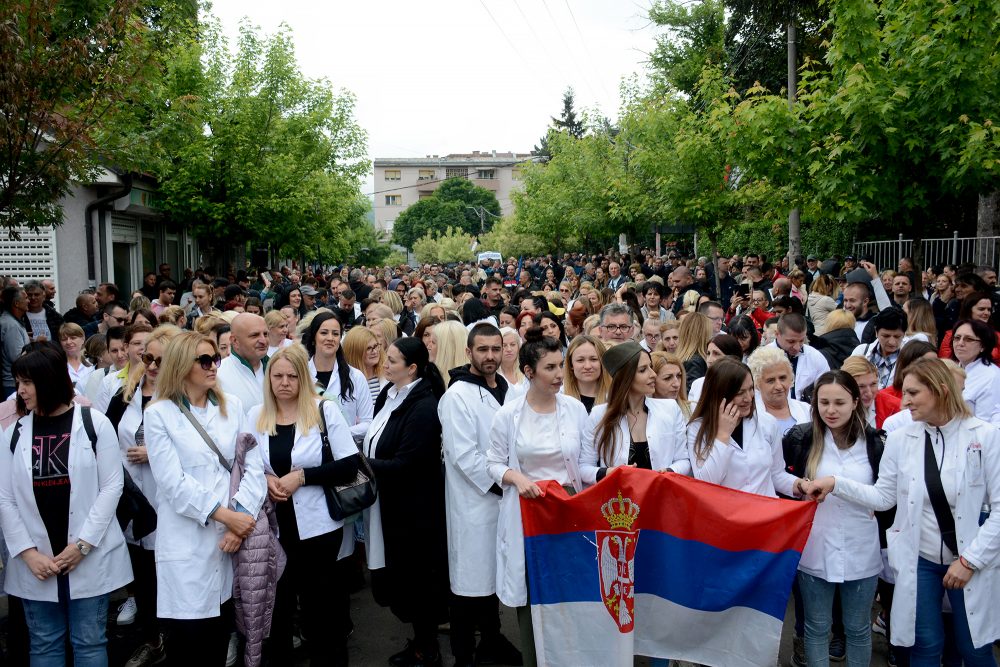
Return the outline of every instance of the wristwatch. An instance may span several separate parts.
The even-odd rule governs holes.
[[[93,547],[81,540],[77,540],[76,545],[79,550],[83,556],[87,556],[91,551]]]

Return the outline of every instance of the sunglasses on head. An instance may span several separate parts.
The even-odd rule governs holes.
[[[198,363],[203,370],[207,371],[212,370],[213,366],[217,368],[220,366],[222,358],[219,353],[212,355],[204,354],[194,357],[194,361]]]
[[[144,365],[149,366],[154,364],[158,367],[160,367],[162,363],[162,357],[155,357],[151,354],[147,353],[143,353],[140,358]]]

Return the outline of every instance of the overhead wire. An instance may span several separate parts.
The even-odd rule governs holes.
[[[568,12],[578,35],[585,54],[593,71],[597,71],[597,68],[591,55],[590,49],[588,48],[586,39],[584,37],[570,5],[569,0],[564,0]],[[606,97],[610,98],[611,96],[606,88],[602,79],[598,76],[598,82]]]
[[[422,180],[415,184],[397,187],[384,190],[378,190],[367,193],[361,193],[365,196],[372,196],[380,194],[393,193],[403,190],[419,187],[424,187],[428,185],[438,183],[455,178],[460,178],[471,179],[476,178],[474,174],[467,173],[465,176],[454,176],[436,179]],[[510,167],[537,161],[540,156],[531,156],[525,159],[504,163],[491,163],[487,166],[483,167],[492,169]],[[426,165],[429,167],[433,165]]]
[[[572,52],[565,38],[562,33],[556,20],[546,0],[542,0],[542,3],[557,34],[568,54],[572,55]],[[593,95],[596,99],[598,96],[588,77],[583,70],[579,70],[579,72],[582,76],[584,83]]]
[[[480,3],[494,24],[512,49],[527,67],[530,69],[531,65],[520,51],[514,44],[506,32],[502,27],[485,2],[485,0],[480,0]]]

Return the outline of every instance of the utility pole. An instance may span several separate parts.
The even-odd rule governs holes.
[[[465,208],[474,210],[479,218],[480,220],[480,234],[485,233],[485,216],[489,215],[493,217],[500,217],[493,214],[482,206],[476,206],[466,205]]]
[[[789,110],[793,109],[797,94],[797,53],[795,15],[788,16],[787,29],[787,91]],[[795,257],[801,254],[800,221],[799,209],[795,208],[790,211],[788,218],[788,251],[789,269],[793,266]]]

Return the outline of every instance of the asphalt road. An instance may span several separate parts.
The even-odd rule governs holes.
[[[387,658],[402,648],[406,639],[410,637],[409,628],[398,621],[388,610],[375,604],[367,587],[352,596],[352,616],[356,629],[349,641],[350,663],[355,667],[383,667],[388,665]],[[111,667],[121,667],[127,660],[136,644],[134,632],[129,626],[118,627],[112,619],[109,623],[109,663]],[[779,665],[788,666],[790,662],[793,613],[790,606],[786,616],[779,657]],[[512,609],[502,608],[501,619],[504,634],[516,645],[520,644],[515,613]],[[886,663],[886,644],[884,636],[873,633],[873,654],[871,663],[872,667],[884,667]],[[445,657],[444,666],[450,667],[453,663],[447,634],[440,635],[440,646]],[[1,597],[0,602],[0,617],[6,616],[6,597]],[[635,658],[635,666],[645,666],[649,662],[643,658]],[[118,608],[116,602],[111,605],[112,612]],[[686,663],[674,663],[679,667],[687,667]],[[307,665],[307,661],[303,658],[298,665]]]

